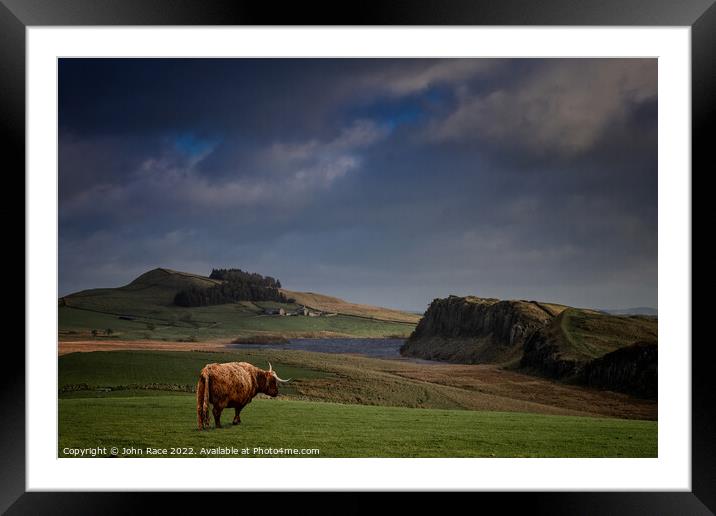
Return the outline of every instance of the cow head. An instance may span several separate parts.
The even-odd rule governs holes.
[[[263,371],[266,377],[266,381],[265,383],[266,387],[265,394],[275,398],[278,394],[278,382],[286,383],[292,379],[285,380],[281,379],[272,368],[270,361],[269,363],[269,371]]]

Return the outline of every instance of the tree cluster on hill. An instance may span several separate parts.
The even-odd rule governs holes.
[[[250,273],[239,269],[235,269],[212,269],[209,278],[227,281],[242,281],[253,284],[273,288],[281,288],[281,284],[279,280],[269,276],[263,276],[257,273]]]
[[[259,274],[245,272],[239,269],[213,269],[210,278],[222,280],[222,283],[206,288],[201,288],[195,286],[179,291],[174,298],[174,305],[186,307],[193,307],[223,304],[241,301],[270,301],[286,303],[290,301],[278,289],[282,286],[278,280],[269,276],[265,277]]]

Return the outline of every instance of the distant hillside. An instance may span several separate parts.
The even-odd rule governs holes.
[[[127,285],[116,288],[102,288],[85,290],[65,296],[60,299],[60,306],[73,307],[112,313],[142,313],[153,310],[153,306],[173,305],[174,298],[179,291],[190,288],[206,288],[220,284],[221,281],[195,274],[187,273],[164,268],[156,268],[141,275]]]
[[[288,298],[293,298],[297,304],[323,311],[342,314],[381,320],[411,323],[416,323],[421,319],[421,315],[392,309],[360,304],[351,303],[338,298],[311,292],[300,292],[280,289]]]
[[[548,323],[566,307],[527,301],[502,301],[471,296],[465,297],[451,296],[445,299],[437,299],[433,301],[411,336],[401,350],[401,354],[428,359],[467,363],[498,362],[520,357],[525,340],[534,332]]]
[[[219,305],[244,301],[255,302],[266,302],[293,303],[279,289],[282,284],[275,278],[232,268],[233,269],[213,269],[209,277],[210,279],[219,280],[219,283],[207,287],[191,286],[178,291],[173,301],[175,305],[186,307],[193,307]]]
[[[59,298],[58,306],[60,338],[69,340],[96,338],[204,341],[209,340],[233,340],[237,338],[268,338],[375,337],[408,336],[420,316],[366,305],[357,305],[319,294],[291,292],[285,303],[269,300],[241,301],[203,306],[184,307],[174,304],[177,293],[188,290],[209,291],[225,285],[223,280],[158,267],[143,274],[125,286],[114,288],[89,289]],[[301,311],[301,305],[323,312],[331,312],[330,317],[313,312],[314,317],[279,317],[277,313],[296,313]]]
[[[570,308],[562,313],[541,330],[537,332],[525,343],[523,355],[520,362],[522,368],[535,371],[550,377],[580,382],[584,381],[585,368],[594,361],[612,353],[638,343],[647,343],[656,346],[658,335],[658,323],[655,318],[647,316],[617,316]],[[624,362],[624,367],[631,367]]]
[[[435,299],[401,350],[402,355],[464,363],[509,363],[526,371],[554,378],[641,394],[655,392],[655,386],[634,387],[636,377],[644,378],[643,369],[655,366],[648,361],[657,353],[623,353],[609,357],[593,366],[587,379],[587,366],[598,359],[639,342],[656,347],[658,330],[656,318],[646,316],[619,316],[536,301],[503,301],[495,299],[451,296],[447,299]],[[624,365],[641,356],[637,370]]]
[[[605,309],[599,310],[612,315],[637,315],[658,316],[658,310],[654,308],[648,307],[632,307],[634,308],[612,309]]]

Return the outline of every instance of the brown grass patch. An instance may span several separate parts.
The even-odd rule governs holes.
[[[361,304],[351,303],[335,297],[309,292],[297,292],[281,289],[281,290],[287,297],[296,299],[296,303],[321,311],[392,322],[396,322],[416,324],[422,316],[392,309]]]

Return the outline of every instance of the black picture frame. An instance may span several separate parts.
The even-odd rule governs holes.
[[[466,0],[398,0],[387,3],[367,2],[350,8],[344,3],[283,3],[280,8],[270,3],[197,0],[0,0],[0,125],[5,148],[4,163],[7,176],[25,168],[25,31],[28,26],[103,25],[462,25],[691,26],[692,104],[692,186],[695,168],[706,172],[714,126],[716,79],[716,6],[713,0],[517,0],[486,1]],[[708,341],[692,345],[692,492],[534,493],[483,493],[466,495],[481,498],[467,503],[499,504],[501,511],[524,507],[537,514],[710,514],[716,510],[716,452],[714,447],[716,391]],[[25,425],[25,389],[25,353],[15,342],[7,348],[4,388],[0,390],[4,422],[0,444],[0,510],[13,514],[121,514],[146,510],[152,502],[160,502],[168,513],[172,504],[182,508],[181,514],[190,512],[194,505],[202,512],[211,511],[213,503],[226,504],[223,500],[191,500],[187,494],[57,493],[25,493]],[[243,503],[269,504],[273,510],[286,509],[283,504],[333,512],[328,503],[318,506],[301,501],[311,494],[299,494],[289,502],[285,495],[259,493],[241,496]],[[345,512],[359,512],[367,502],[351,493],[351,503],[342,502]],[[425,506],[423,495],[413,495],[413,501]]]

